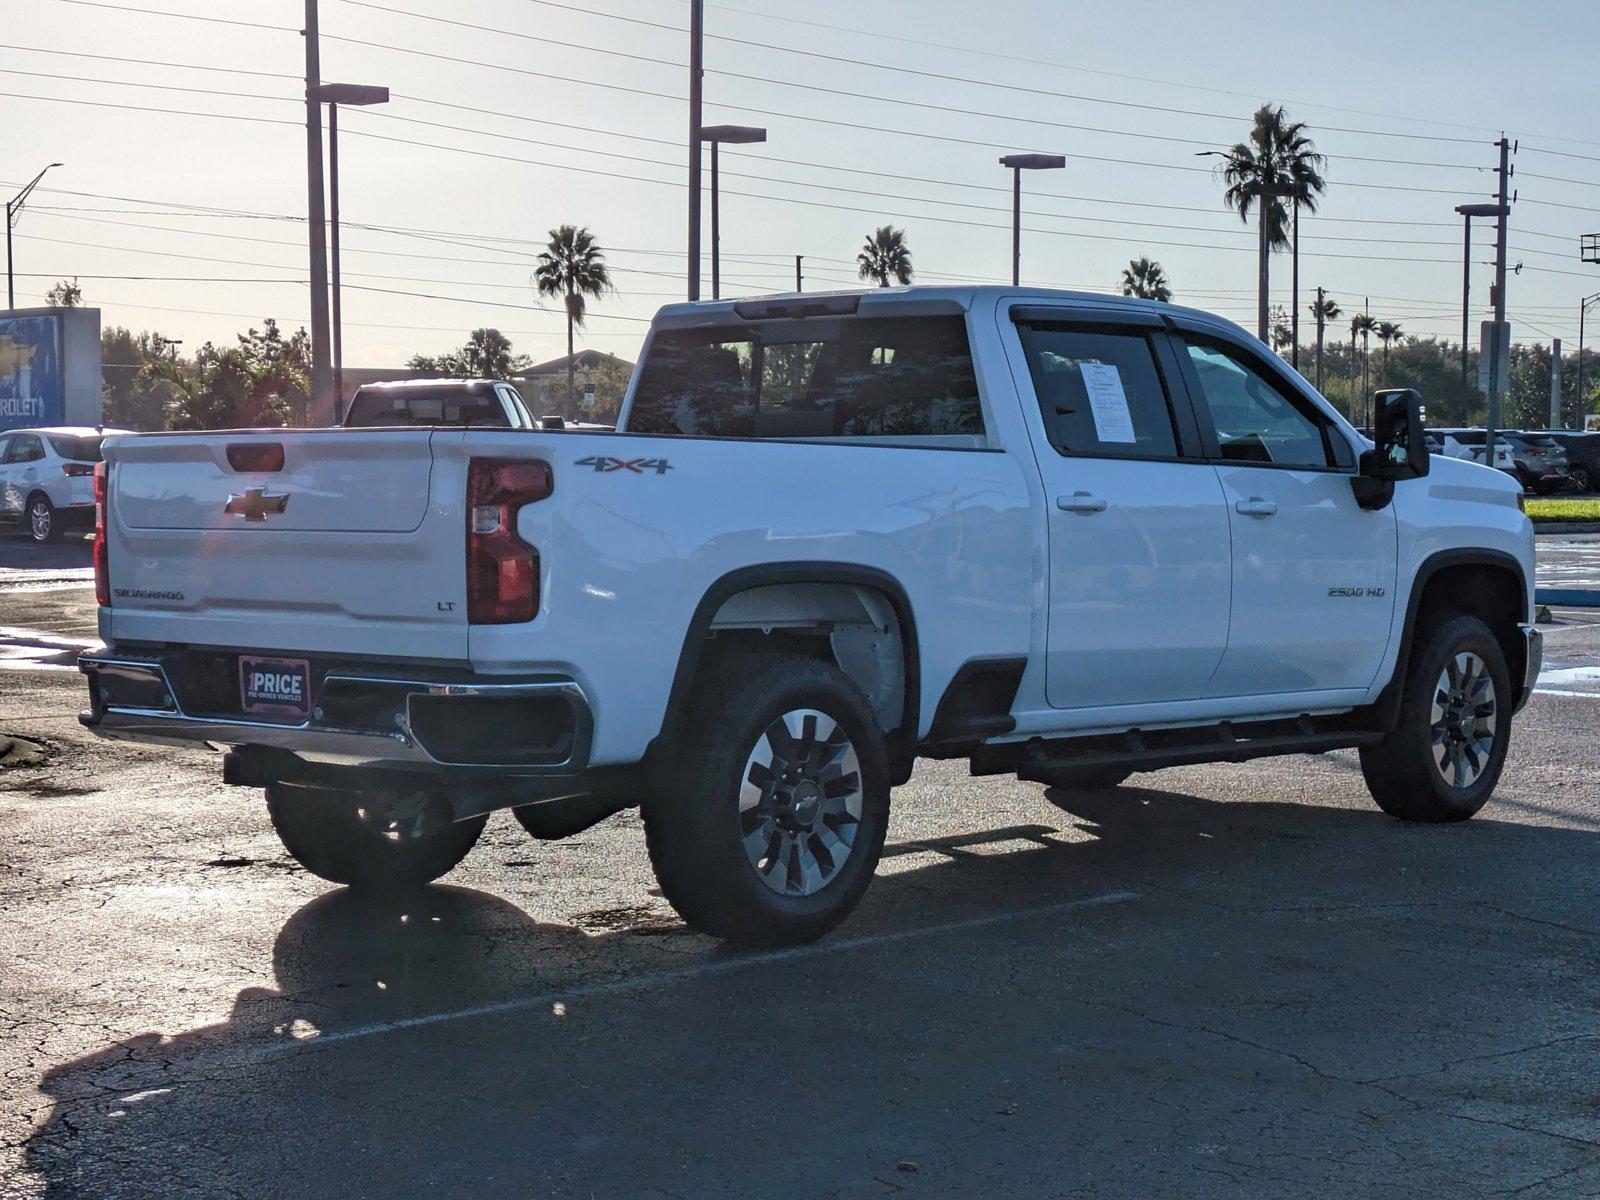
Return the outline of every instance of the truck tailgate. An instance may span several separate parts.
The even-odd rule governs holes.
[[[101,632],[114,641],[463,661],[467,656],[464,550],[464,483],[457,470],[435,471],[430,430],[295,430],[146,436],[110,442],[108,550],[111,600]]]

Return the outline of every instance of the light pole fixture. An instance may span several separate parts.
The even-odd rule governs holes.
[[[329,418],[336,421],[338,407],[342,402],[342,318],[339,167],[338,152],[338,109],[340,105],[363,107],[387,103],[390,97],[389,89],[383,86],[325,83],[314,88],[316,101],[328,104],[329,162],[329,216],[331,228],[331,332],[334,411]]]
[[[1456,205],[1455,211],[1463,217],[1464,236],[1463,267],[1463,334],[1461,358],[1462,379],[1461,424],[1465,427],[1469,422],[1469,404],[1471,391],[1469,370],[1470,308],[1471,223],[1474,218],[1497,219],[1509,212],[1507,206],[1490,203]]]
[[[1035,153],[1019,153],[999,157],[999,164],[1013,171],[1013,225],[1012,286],[1020,286],[1021,182],[1021,175],[1024,170],[1042,170],[1065,169],[1067,159],[1062,155]]]
[[[49,170],[64,165],[58,162],[49,164],[44,168],[11,200],[5,205],[6,219],[7,285],[8,293],[8,311],[14,311],[15,307],[12,250],[12,229],[20,215],[21,210],[28,197]]]
[[[1584,359],[1585,319],[1588,308],[1600,299],[1600,292],[1584,298],[1580,301],[1580,316],[1577,358],[1577,394],[1578,416],[1581,418],[1586,415],[1584,408]]]
[[[719,195],[719,145],[724,144],[753,144],[767,142],[767,129],[759,127],[730,125],[702,126],[699,132],[700,140],[711,144],[711,231],[712,253],[712,299],[720,299],[720,218]]]

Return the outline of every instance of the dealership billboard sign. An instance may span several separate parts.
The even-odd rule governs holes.
[[[101,423],[100,313],[97,309],[79,308],[19,310],[0,314],[0,432],[17,428],[60,425],[92,426]]]
[[[63,382],[60,318],[55,315],[0,317],[0,429],[30,426],[63,424]]]

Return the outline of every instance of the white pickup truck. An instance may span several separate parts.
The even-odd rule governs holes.
[[[535,837],[561,837],[638,804],[663,893],[691,925],[737,942],[777,945],[819,937],[858,903],[880,858],[892,791],[920,757],[969,759],[973,772],[1093,789],[1166,766],[1355,747],[1376,803],[1403,820],[1452,821],[1473,816],[1497,784],[1512,724],[1540,669],[1540,636],[1531,623],[1533,538],[1516,483],[1499,471],[1427,455],[1416,393],[1379,393],[1375,449],[1265,346],[1214,315],[1155,303],[1040,290],[962,287],[897,289],[670,306],[656,318],[616,433],[414,428],[160,434],[107,440],[95,556],[104,649],[85,655],[90,728],[105,736],[225,748],[224,780],[265,790],[272,819],[290,853],[320,877],[360,887],[416,886],[444,874],[469,851],[491,810],[509,806]]]

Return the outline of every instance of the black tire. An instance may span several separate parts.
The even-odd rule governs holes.
[[[1593,483],[1589,468],[1585,466],[1575,465],[1569,470],[1574,490],[1581,493],[1590,493],[1593,489]]]
[[[364,890],[391,892],[417,889],[446,874],[467,855],[484,829],[486,816],[448,824],[421,835],[388,836],[381,824],[362,818],[362,794],[352,791],[306,788],[280,784],[266,788],[268,810],[274,827],[288,853],[308,871],[328,881]]]
[[[1360,748],[1360,762],[1369,791],[1382,810],[1402,820],[1440,823],[1466,820],[1476,814],[1488,800],[1500,777],[1509,741],[1513,694],[1501,645],[1485,623],[1476,617],[1454,614],[1424,633],[1410,661],[1396,727],[1383,741]],[[1441,749],[1436,751],[1435,701],[1448,665],[1459,661],[1462,655],[1473,656],[1483,665],[1493,692],[1484,694],[1493,705],[1493,731],[1486,737],[1481,723],[1483,704],[1472,705],[1468,711],[1479,723],[1467,729],[1466,742],[1482,741],[1487,747],[1483,753],[1464,751],[1452,767],[1454,734],[1446,730]],[[1464,786],[1448,777],[1452,771],[1460,771],[1459,779],[1466,779],[1466,766],[1476,762],[1476,774]],[[1440,706],[1447,726],[1450,720],[1449,706]]]
[[[23,527],[30,539],[37,544],[54,544],[62,541],[63,525],[48,497],[40,492],[29,497],[24,512]]]
[[[664,895],[689,925],[714,937],[752,946],[783,946],[812,942],[839,924],[856,906],[869,884],[881,853],[889,813],[889,765],[885,740],[860,689],[836,667],[806,657],[774,654],[726,658],[708,665],[691,701],[689,724],[662,759],[643,809],[650,858]],[[788,718],[799,724],[800,737],[785,738],[776,728]],[[829,804],[857,804],[859,815],[824,811]],[[841,844],[847,831],[850,839],[843,855],[828,851],[827,840]],[[822,714],[838,727],[830,731],[807,711]],[[741,808],[741,792],[748,780],[755,787]],[[765,744],[772,770],[757,761]],[[851,773],[848,750],[853,750],[857,769]]]
[[[1106,791],[1118,787],[1134,773],[1129,769],[1110,767],[1088,767],[1064,770],[1050,779],[1049,786],[1073,791],[1089,793]]]

